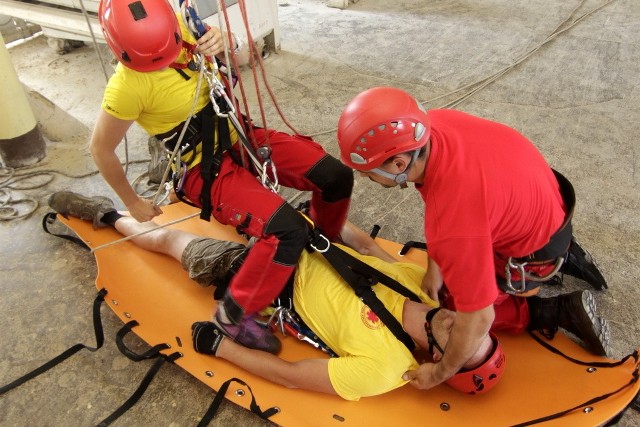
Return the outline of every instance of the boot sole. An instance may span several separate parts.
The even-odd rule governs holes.
[[[564,273],[577,278],[589,284],[598,290],[608,289],[608,287],[602,271],[590,252],[583,248],[581,244],[574,238],[572,243],[576,248],[573,256],[571,255],[571,248],[568,257],[568,262],[572,266]],[[578,261],[583,259],[584,263]]]
[[[608,320],[603,319],[596,315],[597,311],[596,302],[591,292],[585,291],[582,294],[582,304],[584,311],[588,316],[590,321],[593,326],[593,331],[598,342],[598,346],[592,339],[589,343],[585,342],[590,348],[591,351],[600,355],[605,356],[609,355],[610,349],[609,345],[610,331]]]

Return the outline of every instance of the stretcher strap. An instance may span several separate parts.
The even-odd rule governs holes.
[[[411,248],[415,248],[425,250],[427,250],[427,244],[423,242],[415,241],[409,241],[404,244],[402,248],[399,252],[399,255],[403,256],[406,255]]]
[[[74,242],[88,250],[90,249],[89,246],[80,239],[78,237],[70,235],[55,233],[49,230],[49,226],[56,222],[57,218],[57,214],[54,212],[50,212],[45,214],[42,221],[42,226],[44,231],[51,235],[65,239]]]
[[[215,397],[197,427],[206,427],[216,415],[229,387],[232,382],[236,382],[246,387],[251,394],[251,401],[250,408],[251,412],[264,419],[267,419],[280,411],[279,407],[273,407],[263,411],[261,409],[257,403],[252,390],[245,382],[237,378],[231,378],[222,384]]]
[[[12,389],[17,387],[56,366],[70,357],[82,349],[86,349],[92,352],[96,351],[104,345],[104,336],[100,313],[100,308],[105,296],[108,292],[102,288],[98,293],[93,304],[93,319],[94,331],[96,339],[96,347],[90,347],[80,343],[71,347],[53,359],[27,374],[9,384],[0,388],[0,395]]]
[[[629,382],[616,390],[611,392],[594,398],[573,407],[569,409],[550,415],[533,420],[511,426],[514,427],[523,427],[548,421],[558,418],[571,412],[577,409],[589,406],[606,399],[622,391],[628,387],[632,385],[638,381],[638,371],[634,370],[632,377]]]
[[[130,332],[132,328],[140,324],[135,320],[132,320],[124,325],[118,332],[116,336],[116,344],[121,353],[134,362],[155,358],[159,356],[161,351],[170,348],[169,344],[164,343],[156,345],[145,352],[141,354],[136,353],[129,349],[124,343],[124,337]]]
[[[109,425],[125,413],[135,405],[145,392],[158,371],[166,361],[172,363],[177,359],[183,355],[177,352],[170,355],[157,354],[160,356],[151,367],[134,393],[115,411],[96,426],[100,427],[104,427]]]
[[[613,362],[586,362],[567,356],[559,350],[545,342],[535,334],[530,331],[530,335],[540,344],[545,348],[553,353],[561,356],[570,361],[579,365],[606,368],[611,368],[620,366],[628,360],[632,358],[635,363],[635,369],[632,371],[630,380],[625,384],[619,388],[611,392],[593,398],[587,401],[568,409],[546,416],[511,426],[514,427],[523,427],[541,423],[561,417],[577,409],[589,406],[606,399],[622,391],[628,387],[634,384],[638,381],[640,375],[638,369],[639,351],[637,350],[617,361]],[[605,426],[613,425],[626,410],[626,407],[612,420]],[[635,399],[627,406],[633,407]]]
[[[621,359],[617,361],[613,362],[601,362],[591,361],[587,362],[576,359],[569,356],[563,353],[558,349],[543,341],[538,335],[531,331],[529,333],[535,341],[536,341],[545,348],[553,353],[562,357],[576,364],[586,366],[600,367],[605,368],[616,367],[621,365],[627,361],[628,359],[633,358],[637,365],[640,358],[639,350],[636,350],[632,353],[627,355]]]

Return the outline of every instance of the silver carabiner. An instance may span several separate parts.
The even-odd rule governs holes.
[[[522,263],[515,263],[512,261],[512,257],[509,257],[506,263],[505,268],[505,275],[506,285],[509,290],[517,294],[522,293],[526,291],[526,287],[525,272],[524,268],[527,264],[526,262]],[[511,269],[517,270],[520,277],[520,288],[516,289],[513,285],[511,279]]]

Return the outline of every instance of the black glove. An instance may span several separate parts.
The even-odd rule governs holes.
[[[192,338],[195,352],[205,354],[216,355],[218,349],[224,337],[222,330],[212,322],[206,321],[201,322],[195,322],[192,326]]]

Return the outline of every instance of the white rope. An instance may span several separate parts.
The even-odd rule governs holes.
[[[130,235],[114,241],[98,246],[92,249],[90,253],[94,253],[99,250],[108,247],[130,240],[137,237],[166,227],[177,223],[182,222],[200,215],[200,213],[198,212],[166,223],[138,233]]]
[[[511,64],[497,71],[490,75],[463,86],[452,91],[424,101],[419,101],[426,105],[438,100],[468,89],[472,89],[452,101],[436,108],[454,108],[478,92],[497,80],[511,70],[530,57],[545,45],[560,35],[568,31],[584,19],[606,6],[615,0],[608,0],[571,22],[568,26],[561,30],[559,29],[568,22],[573,15],[586,1],[582,0],[572,11],[565,20],[562,21],[550,35],[545,38],[545,40],[518,58]],[[308,135],[311,137],[337,132],[337,128],[332,129]]]

